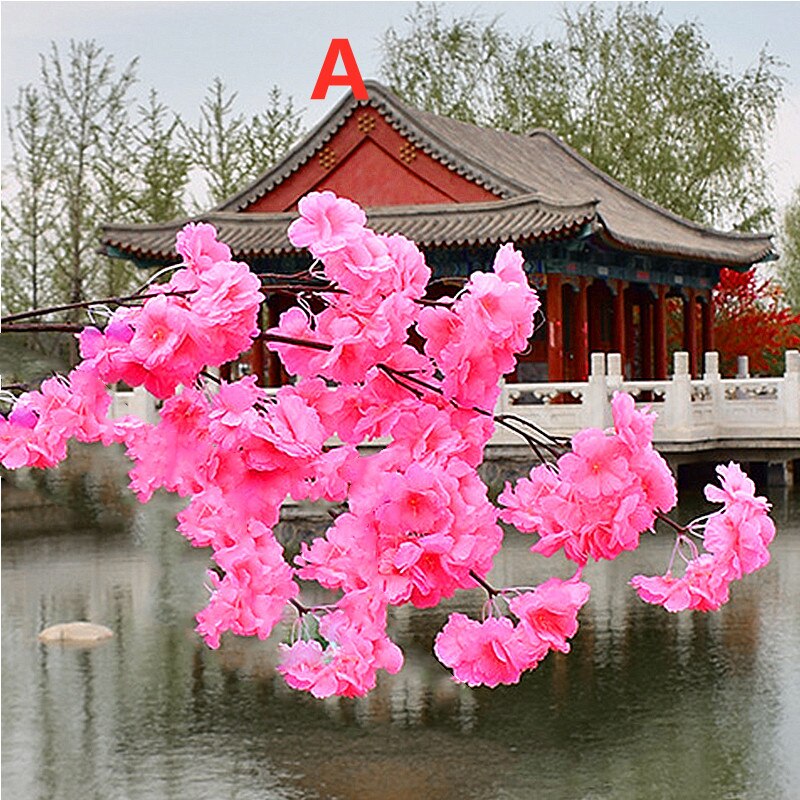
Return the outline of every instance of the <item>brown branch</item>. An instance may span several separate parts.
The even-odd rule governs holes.
[[[311,612],[311,609],[303,605],[293,598],[290,598],[289,602],[296,608],[298,612],[301,616]]]
[[[149,295],[136,294],[127,296],[96,299],[31,310],[5,316],[0,319],[0,324],[5,324],[48,314],[91,307],[91,306],[113,304],[120,305],[134,301],[144,301],[160,294],[167,296],[185,296],[191,294],[196,290],[176,290],[174,291],[166,292]]]
[[[475,582],[483,588],[491,598],[501,594],[501,591],[494,588],[484,579],[479,576],[474,570],[470,570],[469,574]]]
[[[265,341],[292,345],[329,352],[334,349],[333,345],[328,344],[311,340],[307,340],[291,337],[286,337],[281,335],[262,332],[256,338]]]
[[[655,512],[655,517],[665,523],[678,533],[684,535],[688,533],[689,529],[685,526],[681,525],[675,521],[665,513],[657,509]]]
[[[29,323],[17,324],[13,323],[9,324],[4,323],[0,333],[42,332],[68,332],[72,333],[84,331],[85,326],[77,323]]]
[[[200,371],[199,376],[200,376],[217,384],[218,385],[222,385],[222,379],[215,375],[204,369]]]

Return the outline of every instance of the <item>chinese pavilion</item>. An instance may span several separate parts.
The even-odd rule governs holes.
[[[309,265],[309,255],[293,248],[285,234],[302,195],[327,188],[364,206],[370,226],[378,232],[403,233],[422,249],[433,272],[431,296],[443,296],[455,279],[491,266],[497,246],[511,240],[524,255],[530,280],[541,292],[546,325],[540,325],[514,376],[518,380],[586,380],[590,351],[620,352],[627,377],[663,379],[667,376],[667,298],[679,298],[682,308],[683,349],[689,352],[692,374],[698,374],[702,352],[713,349],[713,288],[723,267],[744,270],[773,255],[770,236],[719,232],[676,216],[612,179],[547,130],[538,129],[524,135],[483,128],[410,107],[377,82],[367,81],[368,101],[348,96],[278,163],[245,188],[209,212],[191,219],[151,225],[106,225],[101,241],[105,253],[151,267],[175,262],[175,233],[188,221],[210,221],[237,257],[257,272],[295,272]],[[282,380],[277,359],[258,342],[251,353],[251,367],[265,384],[274,385]],[[288,301],[270,295],[263,317],[264,325],[274,324]]]

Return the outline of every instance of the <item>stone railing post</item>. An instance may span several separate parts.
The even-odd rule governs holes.
[[[785,425],[789,427],[795,427],[800,428],[800,350],[788,350],[785,354],[785,372],[779,390],[779,395],[783,409]]]
[[[689,370],[689,353],[684,351],[674,352],[673,365],[673,374],[672,379],[668,385],[665,400],[665,415],[667,422],[667,427],[672,431],[684,431],[689,428],[691,416],[691,378]]]
[[[737,372],[735,377],[738,379],[745,379],[749,378],[749,357],[746,355],[741,355],[737,357]]]
[[[615,391],[622,390],[623,377],[622,370],[622,358],[620,353],[608,353],[606,357],[606,410],[604,414],[605,425],[610,425],[612,421],[610,399]]]
[[[621,353],[608,353],[606,358],[607,360],[607,385],[609,393],[621,389],[623,379],[622,372]]]
[[[156,407],[156,401],[153,395],[148,392],[143,386],[137,386],[133,390],[132,413],[149,424],[157,424],[160,420],[160,416]]]
[[[705,353],[704,369],[704,381],[707,383],[713,408],[713,419],[715,428],[717,428],[722,420],[724,408],[724,391],[719,370],[719,354],[715,351],[710,351]]]
[[[501,414],[508,413],[509,407],[508,389],[506,381],[504,377],[501,377],[500,382],[500,392],[495,411],[496,414]]]
[[[583,402],[585,409],[584,419],[586,426],[604,428],[611,424],[610,406],[607,395],[606,382],[605,353],[592,353],[590,357],[590,371],[587,388],[584,394]]]

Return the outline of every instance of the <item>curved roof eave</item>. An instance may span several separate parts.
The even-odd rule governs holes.
[[[635,190],[623,184],[595,165],[576,150],[549,130],[544,128],[535,128],[528,132],[528,137],[541,136],[546,137],[582,167],[617,191],[622,193],[632,200],[663,216],[671,219],[675,222],[703,234],[709,234],[733,240],[749,240],[768,239],[772,236],[766,232],[743,233],[732,231],[723,231],[706,226],[681,216],[645,197]]]
[[[505,200],[460,204],[443,204],[416,206],[389,206],[365,209],[370,227],[381,233],[403,233],[423,247],[451,247],[499,244],[509,241],[529,241],[570,236],[587,224],[594,224],[597,219],[597,200],[573,204],[559,204],[531,195]],[[298,217],[295,212],[267,213],[212,212],[189,219],[150,225],[103,225],[101,241],[106,251],[139,259],[145,258],[167,260],[175,257],[175,235],[186,223],[209,222],[218,229],[220,239],[227,242],[237,257],[267,257],[298,252],[288,240],[287,231],[290,223]]]

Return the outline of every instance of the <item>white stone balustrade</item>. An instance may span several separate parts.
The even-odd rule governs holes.
[[[133,415],[149,423],[156,423],[160,421],[155,398],[141,386],[126,390],[118,390],[112,393],[112,404],[109,416],[115,419],[127,415]]]
[[[792,349],[785,354],[784,376],[773,378],[755,378],[746,374],[747,364],[739,360],[739,377],[723,378],[719,372],[719,358],[716,352],[706,353],[703,378],[690,378],[688,353],[674,353],[672,378],[668,380],[629,381],[623,378],[619,353],[592,353],[591,372],[587,382],[504,384],[496,412],[517,416],[557,436],[569,436],[586,427],[607,427],[612,424],[610,400],[616,390],[630,392],[640,405],[651,403],[658,416],[653,435],[657,446],[735,446],[768,442],[790,448],[800,448],[800,352]],[[133,414],[149,422],[158,421],[157,405],[151,395],[140,387],[131,391],[114,393],[112,417]],[[505,446],[523,444],[522,438],[499,425],[491,444]]]
[[[674,353],[673,374],[670,380],[629,381],[622,378],[619,354],[592,354],[589,382],[505,384],[501,406],[505,413],[512,413],[556,435],[570,435],[587,426],[607,427],[611,422],[609,401],[615,390],[629,391],[640,404],[651,403],[658,416],[653,437],[656,444],[716,442],[725,443],[766,440],[786,442],[789,447],[800,441],[800,352],[791,349],[785,355],[785,374],[780,378],[754,378],[741,371],[748,368],[740,359],[739,366],[740,377],[722,378],[719,372],[719,355],[715,352],[705,353],[704,377],[693,380],[689,373],[689,358],[686,352]],[[513,434],[497,433],[493,443],[512,444]]]

